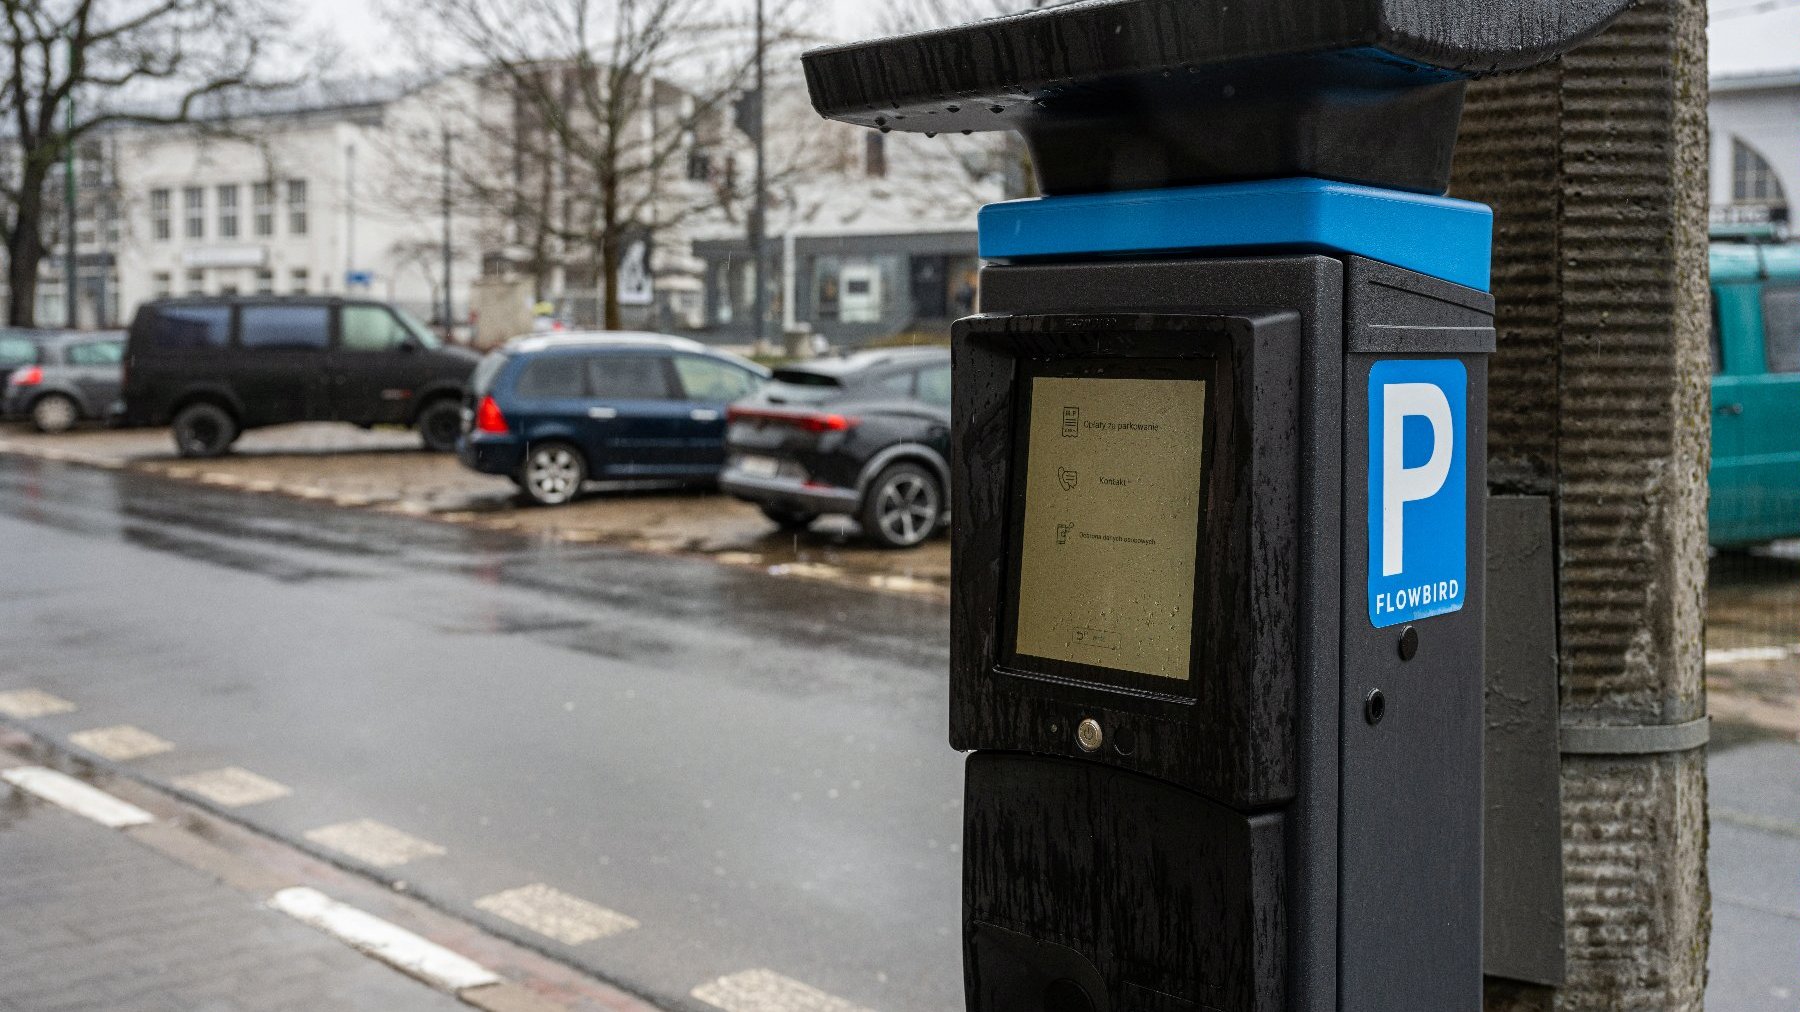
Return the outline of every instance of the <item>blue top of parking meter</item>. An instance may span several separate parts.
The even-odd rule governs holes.
[[[986,260],[1003,261],[1188,252],[1269,251],[1333,252],[1353,254],[1484,291],[1490,286],[1492,211],[1485,205],[1444,197],[1310,178],[1288,178],[1164,189],[1045,197],[987,205],[980,213],[980,255]]]

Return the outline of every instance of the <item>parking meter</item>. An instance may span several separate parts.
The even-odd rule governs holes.
[[[967,1006],[973,1012],[1451,1011],[1481,1007],[1483,592],[1487,357],[1493,352],[1489,209],[1443,197],[1466,78],[1538,63],[1600,28],[1624,2],[1461,4],[1091,0],[958,28],[813,52],[805,64],[815,106],[827,116],[884,130],[1022,132],[1044,196],[983,209],[981,313],[954,326],[953,569],[950,743],[966,752],[963,943]]]

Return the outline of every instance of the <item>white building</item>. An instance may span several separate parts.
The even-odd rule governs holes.
[[[116,219],[102,212],[104,228],[78,227],[82,323],[123,322],[143,300],[171,295],[254,293],[357,293],[395,302],[430,320],[442,316],[444,215],[424,212],[434,165],[404,165],[393,139],[400,134],[432,136],[431,107],[419,92],[376,87],[357,94],[317,93],[222,124],[121,128],[85,153],[104,156],[111,169],[84,173],[83,223],[108,204],[93,187],[110,188]],[[470,219],[451,216],[452,249],[463,254],[450,264],[454,312],[465,311],[467,286],[480,267]],[[60,260],[47,265],[39,312],[47,322],[61,322]],[[420,200],[409,210],[393,198],[402,177],[415,177]],[[100,266],[111,266],[103,285]]]
[[[1711,141],[1711,200],[1715,221],[1792,221],[1792,203],[1800,198],[1800,66],[1792,70],[1717,77],[1711,82],[1710,117]]]

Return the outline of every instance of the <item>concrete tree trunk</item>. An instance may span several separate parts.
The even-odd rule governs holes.
[[[1697,1010],[1703,1006],[1709,934],[1703,659],[1709,404],[1705,6],[1702,0],[1646,0],[1591,43],[1541,70],[1471,86],[1457,157],[1452,194],[1491,203],[1497,211],[1495,279],[1500,337],[1491,375],[1490,472],[1493,492],[1549,497],[1556,523],[1567,979],[1558,990],[1490,980],[1488,1009]]]

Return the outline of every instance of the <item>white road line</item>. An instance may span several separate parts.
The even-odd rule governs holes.
[[[636,929],[640,925],[635,919],[559,891],[545,884],[538,883],[486,896],[475,901],[475,907],[568,945],[577,945]]]
[[[291,789],[282,784],[238,767],[227,767],[176,778],[173,782],[177,788],[196,794],[224,807],[233,808],[266,802],[290,795]]]
[[[125,828],[155,822],[151,814],[73,777],[44,767],[19,767],[0,772],[0,778],[42,799],[110,828]]]
[[[766,969],[754,969],[722,977],[694,989],[690,996],[728,1012],[870,1012],[868,1010]]]
[[[171,751],[176,746],[162,738],[131,725],[118,725],[72,733],[69,740],[79,747],[115,761],[127,761]]]
[[[306,838],[375,867],[391,867],[401,865],[418,858],[440,856],[448,852],[445,848],[370,819],[363,819],[322,827],[305,833]]]
[[[1781,646],[1730,648],[1705,651],[1705,662],[1706,666],[1719,666],[1743,663],[1783,661],[1791,657],[1800,657],[1800,643]]]
[[[337,938],[353,948],[440,989],[454,994],[466,989],[501,983],[499,975],[463,956],[361,910],[333,900],[313,888],[292,886],[277,893],[267,902],[270,907]]]
[[[72,712],[76,709],[75,704],[36,689],[20,689],[0,693],[0,713],[19,719],[29,719],[50,715]]]

